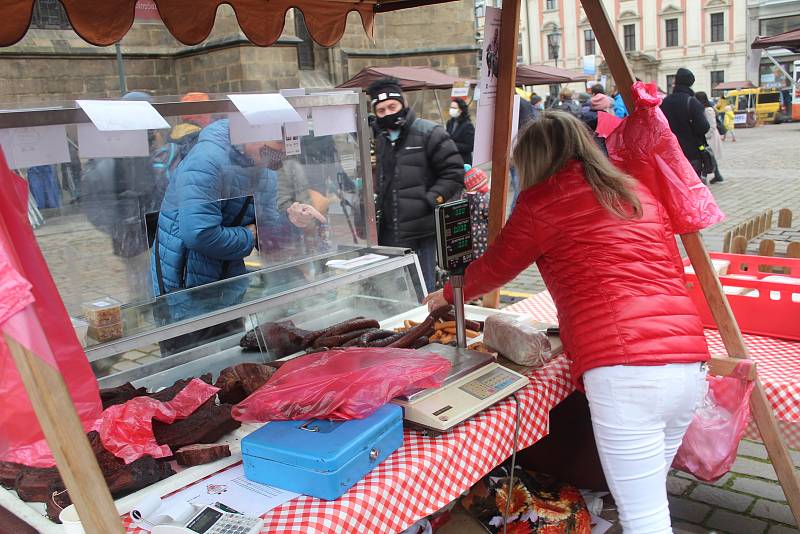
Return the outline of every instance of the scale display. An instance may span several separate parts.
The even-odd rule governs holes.
[[[461,274],[469,263],[473,260],[473,249],[469,203],[466,199],[451,202],[438,206],[435,213],[437,232],[437,256],[439,267],[454,274]]]
[[[512,373],[502,368],[497,368],[460,387],[461,390],[474,396],[479,399],[483,400],[512,385],[518,379],[518,375]]]

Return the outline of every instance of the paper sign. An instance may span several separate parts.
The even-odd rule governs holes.
[[[480,70],[480,79],[479,83],[481,98],[479,105],[481,106],[494,105],[496,95],[498,78],[500,70],[499,59],[501,9],[494,7],[486,7],[484,26],[484,39],[482,51],[482,58]]]
[[[298,494],[266,485],[256,483],[246,479],[242,463],[235,466],[185,488],[163,500],[162,503],[170,506],[177,502],[187,502],[194,505],[207,505],[219,502],[247,516],[258,517],[288,501],[299,496]]]
[[[512,123],[511,139],[512,141],[510,151],[513,151],[513,147],[516,142],[516,137],[518,133],[519,120],[520,104],[520,100],[521,98],[519,94],[514,94],[514,100],[512,110]]]
[[[82,123],[77,125],[79,152],[81,158],[118,157],[149,156],[148,134],[146,130],[116,131],[100,131],[91,123]]]
[[[149,102],[145,101],[85,100],[76,100],[77,104],[84,110],[99,131],[119,131],[157,129],[165,129],[171,127]]]
[[[469,82],[455,82],[452,88],[451,93],[451,98],[467,98],[469,94]]]
[[[596,62],[595,55],[587,55],[583,57],[583,74],[593,76],[596,74]]]
[[[258,125],[267,124],[282,124],[288,122],[300,122],[302,119],[282,94],[234,94],[227,96],[250,124]]]
[[[292,136],[287,136],[284,140],[285,150],[285,154],[288,156],[297,155],[301,154],[301,148],[300,137]]]
[[[305,88],[293,88],[289,89],[282,89],[278,92],[285,97],[300,96],[305,96],[306,92]]]
[[[0,144],[5,155],[10,168],[15,169],[24,168],[41,165],[69,162],[70,158],[66,133],[66,127],[62,125],[21,128],[16,128],[0,130]]]
[[[235,145],[252,142],[276,140],[283,140],[283,135],[282,129],[280,123],[272,124],[260,124],[256,125],[252,124],[240,113],[232,113],[228,115],[231,143]]]
[[[314,132],[314,136],[322,136],[354,132],[357,130],[356,113],[356,105],[342,105],[340,106],[330,106],[316,107],[312,108],[312,116]]]
[[[297,108],[297,112],[302,119],[301,121],[284,123],[285,135],[295,137],[309,135],[308,112],[308,108]]]

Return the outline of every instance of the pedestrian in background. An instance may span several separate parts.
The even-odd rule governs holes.
[[[570,88],[565,88],[560,91],[559,100],[553,107],[553,109],[567,112],[575,116],[579,116],[580,108],[573,98],[573,92]]]
[[[613,112],[617,117],[621,118],[625,118],[628,114],[625,104],[622,98],[621,93],[617,90],[616,86],[611,86],[611,93],[613,101]]]
[[[447,132],[455,144],[465,164],[472,165],[472,156],[474,143],[475,129],[470,117],[468,105],[466,101],[457,97],[451,103],[449,111],[450,118],[447,122],[446,127]]]
[[[607,156],[607,151],[604,137],[597,135],[596,130],[598,123],[598,114],[602,111],[613,115],[613,100],[607,95],[602,92],[602,88],[600,85],[600,90],[594,93],[589,102],[588,108],[580,114],[580,120],[591,130],[595,142],[604,154]]]
[[[694,97],[694,92],[691,88],[695,80],[693,73],[685,68],[679,68],[676,74],[672,93],[663,100],[661,108],[669,123],[670,128],[677,138],[684,154],[696,172],[698,177],[702,177],[702,170],[703,166],[701,148],[705,146],[705,136],[710,127],[709,123],[706,118],[704,106]]]
[[[544,102],[541,96],[535,94],[531,96],[530,102],[533,108],[532,115],[532,120],[538,120],[544,110]]]
[[[715,183],[722,182],[724,179],[719,170],[719,162],[722,156],[722,144],[721,137],[716,127],[716,113],[706,93],[704,92],[697,92],[695,96],[700,103],[704,106],[705,117],[711,126],[705,134],[706,144],[706,150],[711,149],[710,154],[713,161],[713,172],[714,176],[709,183]]]
[[[377,172],[376,177],[376,211],[378,215],[378,240],[380,245],[409,248],[416,251],[428,291],[434,290],[436,271],[436,242],[434,213],[436,206],[461,193],[464,187],[464,164],[456,146],[443,127],[427,120],[417,118],[413,110],[407,104],[397,78],[386,77],[375,81],[367,89],[375,115],[379,134],[376,139]]]
[[[723,137],[723,141],[727,141],[727,136],[729,132],[732,138],[732,142],[736,142],[735,129],[735,114],[731,105],[726,105],[724,113],[724,124],[726,131]]]

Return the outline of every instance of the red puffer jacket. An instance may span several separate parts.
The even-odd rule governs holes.
[[[465,274],[465,299],[472,299],[502,286],[535,261],[556,305],[565,352],[572,362],[572,377],[579,386],[581,374],[592,368],[615,365],[653,365],[707,361],[709,356],[701,322],[684,284],[678,251],[664,208],[646,188],[636,190],[644,210],[641,219],[619,219],[601,206],[583,176],[581,163],[573,161],[547,180],[522,192],[512,215],[496,240],[482,257],[468,267]],[[452,289],[448,283],[443,296],[452,303]]]

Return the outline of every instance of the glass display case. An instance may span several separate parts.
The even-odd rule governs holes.
[[[382,320],[415,308],[426,293],[416,257],[407,250],[377,247],[365,95],[344,91],[285,97],[303,121],[277,126],[277,135],[245,123],[232,101],[222,94],[182,101],[177,97],[151,98],[151,104],[168,123],[169,129],[140,131],[145,150],[121,134],[97,130],[81,107],[71,104],[0,112],[1,141],[11,166],[30,182],[29,216],[63,302],[74,321],[101,387],[112,387],[129,381],[155,389],[185,377],[217,371],[234,363],[276,359],[267,339],[253,352],[243,352],[238,343],[246,331],[266,321],[291,320],[299,328],[316,329],[359,315]],[[37,161],[19,151],[29,145],[41,154],[66,153],[40,165],[23,166]]]

